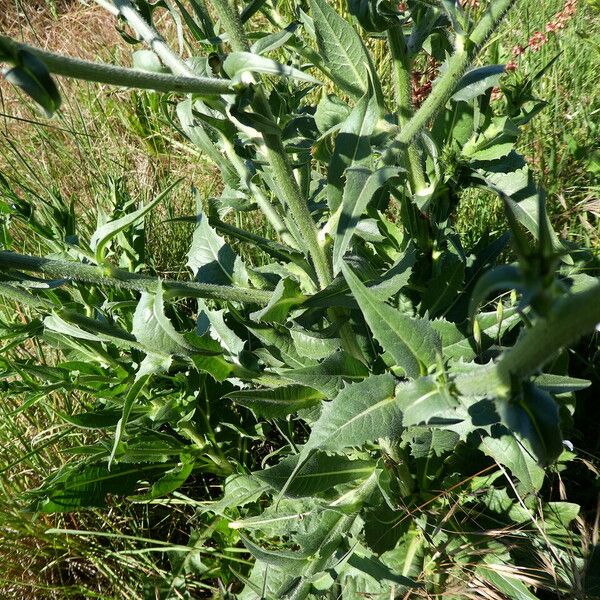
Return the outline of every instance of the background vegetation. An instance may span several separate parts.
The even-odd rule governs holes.
[[[18,200],[38,206],[44,227],[56,227],[60,237],[94,229],[99,208],[105,210],[149,200],[180,176],[185,182],[148,218],[145,262],[149,270],[174,277],[184,272],[193,226],[171,219],[193,213],[195,200],[191,185],[203,199],[220,192],[214,170],[184,138],[174,137],[152,94],[122,92],[96,85],[62,81],[68,103],[55,120],[47,121],[12,90],[2,86],[0,125],[0,203]],[[85,436],[60,418],[85,398],[41,388],[35,395],[4,386],[0,406],[0,591],[5,598],[123,598],[152,597],[165,582],[175,590],[173,568],[178,547],[205,526],[193,503],[198,483],[191,479],[173,500],[137,503],[115,500],[109,509],[64,515],[34,515],[26,511],[26,493],[73,457],[67,450],[81,445]],[[548,192],[553,223],[561,235],[596,251],[600,248],[600,96],[596,88],[600,73],[600,8],[596,2],[579,1],[575,17],[538,51],[525,52],[515,72],[506,76],[505,86],[538,72],[556,56],[556,61],[536,82],[532,94],[547,101],[547,107],[526,126],[520,147]],[[65,0],[39,2],[0,0],[0,29],[44,47],[73,55],[128,64],[130,51],[115,31],[112,18],[99,8]],[[596,336],[584,340],[573,356],[579,376],[591,379],[595,385],[579,397],[574,444],[580,457],[577,471],[566,475],[572,480],[581,479],[578,502],[586,508],[577,527],[590,548],[598,544],[600,503],[597,468],[600,444],[597,433],[599,377]],[[541,30],[563,6],[562,0],[532,1],[522,2],[487,48],[488,56],[508,55],[516,45],[526,45],[533,32]],[[459,229],[472,241],[501,227],[502,213],[498,201],[486,193],[468,192],[458,214]],[[48,252],[44,239],[17,221],[3,220],[0,230],[0,241],[39,255]],[[36,344],[11,344],[3,346],[1,355],[51,365],[57,361],[57,353]],[[26,321],[12,302],[4,303],[0,313],[0,339],[9,337],[6,330]],[[217,583],[186,583],[180,597],[220,595]],[[266,226],[254,213],[243,213],[237,224],[261,232]],[[151,546],[172,545],[168,558]],[[51,533],[53,529],[72,530],[77,533]],[[181,272],[168,271],[178,264]]]

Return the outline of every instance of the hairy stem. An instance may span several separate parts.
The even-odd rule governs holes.
[[[173,297],[193,297],[267,305],[272,295],[269,291],[238,287],[234,287],[173,280],[161,280],[111,267],[100,267],[72,261],[53,260],[45,258],[2,251],[0,255],[0,272],[5,272],[9,270],[18,270],[41,273],[57,278],[84,282],[100,286],[105,286],[121,288],[144,292],[156,292],[160,283],[167,295]]]
[[[218,95],[232,93],[230,80],[193,76],[185,76],[148,72],[136,69],[126,68],[68,57],[36,48],[13,40],[0,34],[0,45],[5,45],[15,52],[24,50],[34,55],[44,63],[50,73],[71,78],[119,86],[167,92],[195,93],[205,95]]]
[[[400,131],[384,156],[384,162],[392,162],[396,151],[406,148],[437,112],[451,97],[459,81],[476,56],[482,46],[499,24],[501,20],[516,0],[493,0],[473,31],[467,38],[458,37],[455,52],[447,63],[445,71],[435,82],[431,93],[419,109]]]
[[[561,349],[568,346],[587,333],[591,332],[600,322],[600,280],[587,290],[573,294],[566,295],[558,300],[549,317],[538,321],[522,335],[514,346],[503,354],[497,365],[500,380],[509,385],[513,379],[522,379],[530,376],[540,369]]]
[[[395,78],[394,85],[397,107],[398,120],[401,127],[404,127],[413,115],[412,90],[412,60],[409,56],[403,30],[401,25],[396,25],[388,30],[388,42],[391,54]],[[427,184],[421,160],[417,146],[413,143],[407,146],[407,158],[409,170],[409,177],[412,191],[415,195],[427,188]]]
[[[263,138],[266,149],[267,159],[272,169],[277,183],[281,190],[292,217],[304,237],[304,243],[313,262],[319,283],[322,288],[326,287],[332,280],[332,271],[323,247],[319,244],[316,224],[312,218],[297,182],[280,135],[264,133]],[[231,47],[235,51],[248,51],[250,46],[239,17],[228,0],[211,0],[224,28],[228,35]],[[268,102],[263,91],[260,87],[256,90],[252,105],[253,109],[259,114],[272,120],[273,116]]]
[[[160,58],[162,62],[176,74],[193,77],[194,73],[192,69],[186,65],[182,58],[171,49],[160,34],[149,24],[148,24],[129,0],[111,0],[118,12],[118,15],[125,19],[134,30],[151,48]]]

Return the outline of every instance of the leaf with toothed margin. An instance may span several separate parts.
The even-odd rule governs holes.
[[[325,396],[320,392],[312,388],[296,385],[273,388],[243,390],[231,392],[223,397],[253,411],[256,415],[267,418],[281,418],[305,408],[309,408],[320,403]]]
[[[428,367],[435,364],[438,355],[442,350],[440,338],[427,320],[415,318],[406,315],[377,299],[373,294],[347,266],[343,263],[342,271],[371,331],[384,350],[390,354],[396,362],[397,366],[401,367],[409,378],[415,378],[427,373]]]
[[[192,349],[182,334],[178,333],[164,313],[162,286],[159,284],[156,294],[146,292],[142,293],[133,317],[132,332],[138,342],[147,349],[147,354],[138,371],[136,378],[140,378],[144,375],[168,370],[175,355],[188,356]]]
[[[365,93],[368,87],[367,65],[369,64],[369,56],[360,37],[351,25],[324,0],[310,0],[311,15],[313,19],[319,53],[328,67],[334,82],[346,93],[355,99]]]

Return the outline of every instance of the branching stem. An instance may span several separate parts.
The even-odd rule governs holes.
[[[45,258],[2,251],[0,255],[0,272],[5,272],[9,270],[18,270],[41,273],[57,278],[85,282],[95,285],[121,288],[144,292],[156,292],[160,283],[168,296],[175,297],[194,297],[266,305],[273,295],[269,291],[240,287],[235,287],[171,280],[163,280],[111,267],[100,267],[72,261],[53,260]]]
[[[71,78],[119,86],[168,92],[195,93],[205,95],[219,95],[232,93],[231,80],[192,76],[185,76],[148,72],[136,69],[126,68],[68,57],[17,42],[0,34],[0,43],[10,47],[15,51],[24,50],[34,55],[44,63],[50,73]]]
[[[296,224],[302,233],[309,254],[313,262],[319,283],[322,288],[326,287],[332,280],[332,271],[324,249],[319,243],[317,229],[297,182],[280,135],[264,133],[263,138],[266,149],[267,159],[273,171],[276,181],[284,196],[285,201]],[[248,51],[250,46],[239,16],[228,0],[211,0],[225,30],[228,34],[231,46],[234,51]],[[269,119],[273,119],[272,111],[262,89],[257,87],[252,106],[257,113]]]
[[[422,105],[400,131],[384,156],[384,162],[392,162],[396,151],[406,148],[411,142],[451,97],[459,81],[485,42],[497,27],[503,17],[515,2],[515,0],[493,0],[473,31],[466,39],[458,36],[455,52],[446,65],[446,70],[435,82],[431,93]]]

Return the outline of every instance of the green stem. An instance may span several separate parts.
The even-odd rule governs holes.
[[[401,24],[388,29],[388,42],[392,58],[392,62],[395,76],[394,84],[399,124],[402,128],[407,124],[413,115],[412,90],[412,60],[409,56],[403,30]],[[413,194],[418,194],[427,188],[426,178],[417,146],[409,143],[407,150],[407,156],[409,171],[409,178]]]
[[[164,64],[168,67],[175,73],[183,76],[194,77],[194,72],[182,59],[179,55],[172,51],[163,38],[149,23],[148,24],[129,0],[111,0],[118,12],[118,15],[125,19],[134,30],[150,47],[160,58]]]
[[[195,297],[263,305],[267,305],[272,295],[270,291],[239,287],[235,287],[171,280],[162,280],[110,267],[100,267],[72,261],[53,260],[45,258],[2,251],[0,255],[0,272],[14,269],[18,270],[42,273],[53,277],[85,282],[100,286],[107,286],[153,293],[157,291],[160,283],[170,297]]]
[[[34,55],[44,63],[50,73],[71,78],[119,86],[167,92],[195,93],[205,95],[232,94],[231,80],[192,76],[182,76],[167,74],[146,72],[141,70],[120,67],[68,57],[39,49],[13,40],[0,34],[0,45],[7,45],[13,52],[26,51]]]
[[[237,154],[232,143],[223,135],[222,140],[227,157],[236,170],[241,180],[247,187],[252,197],[267,220],[274,229],[281,240],[293,248],[297,248],[298,244],[289,231],[283,219],[274,206],[268,199],[261,188],[252,181],[252,176],[243,160]]]
[[[457,44],[455,52],[446,65],[446,70],[435,82],[431,93],[419,109],[400,131],[384,155],[384,162],[393,162],[395,151],[405,148],[418,134],[443,105],[448,101],[454,92],[456,86],[484,43],[497,27],[502,18],[515,2],[515,0],[493,0],[475,28],[468,38],[457,36]]]
[[[584,335],[592,331],[600,322],[600,280],[587,290],[573,294],[566,295],[558,300],[549,317],[538,321],[520,337],[514,346],[502,355],[497,365],[499,378],[507,387],[515,379],[523,379],[534,374],[550,360],[561,349],[567,347]]]
[[[263,138],[266,149],[267,159],[273,171],[275,179],[283,194],[292,217],[304,236],[304,243],[313,262],[318,281],[322,289],[332,282],[332,271],[323,247],[319,244],[316,224],[312,218],[297,182],[280,135],[264,133]],[[229,38],[230,45],[234,51],[248,51],[250,47],[248,40],[244,32],[240,18],[228,0],[211,0],[214,7]],[[268,101],[260,86],[256,90],[252,105],[254,111],[270,120],[274,120]]]

